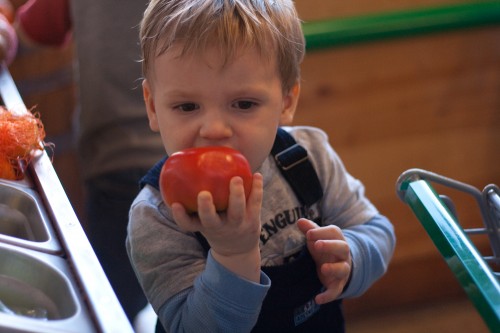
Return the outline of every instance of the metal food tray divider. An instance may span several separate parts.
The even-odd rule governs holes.
[[[430,237],[479,313],[492,332],[500,332],[500,274],[498,270],[500,266],[500,188],[493,184],[487,185],[481,192],[474,187],[434,173],[420,169],[410,169],[401,174],[396,183],[396,191],[401,200],[408,204]],[[449,187],[473,196],[479,206],[484,227],[477,228],[463,229],[458,221],[455,210],[450,198],[437,194],[430,182]],[[467,235],[482,234],[487,235],[491,246],[492,255],[483,256]]]
[[[45,151],[36,153],[27,170],[25,180],[19,181],[4,181],[2,186],[11,185],[22,190],[24,186],[28,193],[30,188],[38,193],[62,248],[62,254],[49,254],[33,249],[22,249],[14,243],[0,241],[3,250],[17,252],[17,249],[24,251],[30,256],[37,259],[49,258],[51,267],[58,272],[58,260],[67,263],[68,268],[61,268],[61,272],[67,270],[74,281],[74,290],[86,308],[82,311],[89,314],[91,324],[82,328],[86,333],[91,326],[91,332],[112,332],[121,333],[134,332],[94,252],[55,172],[50,159]],[[0,94],[6,108],[10,110],[27,110],[7,67],[3,64],[0,68]],[[5,327],[0,323],[0,328],[15,332],[19,331],[19,327]],[[40,322],[40,332],[46,332],[45,323]],[[13,316],[11,321],[15,322],[18,316]],[[63,318],[53,322],[64,322]],[[74,327],[75,332],[80,332],[79,328]],[[37,319],[28,319],[32,322]]]

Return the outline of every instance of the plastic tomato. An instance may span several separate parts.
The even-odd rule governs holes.
[[[229,191],[229,184],[231,179],[236,176],[240,176],[243,180],[246,198],[250,194],[252,179],[252,173],[248,162],[244,156],[238,151],[231,148],[218,146],[191,148],[174,153],[167,160],[163,166],[160,175],[160,191],[165,202],[170,205],[175,202],[182,204],[188,212],[197,212],[197,199],[198,193],[205,190],[211,193],[217,211],[225,211],[228,205]]]

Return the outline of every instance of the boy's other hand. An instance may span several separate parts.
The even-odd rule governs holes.
[[[315,299],[317,304],[324,304],[334,300],[341,294],[350,277],[352,265],[352,260],[348,243],[346,241],[340,228],[336,226],[332,225],[321,227],[309,220],[300,218],[297,222],[299,229],[305,234],[307,242],[308,249],[316,263],[318,277],[325,288],[325,291],[317,295]]]

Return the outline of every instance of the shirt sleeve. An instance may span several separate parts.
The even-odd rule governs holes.
[[[257,321],[263,300],[270,286],[270,280],[262,271],[260,284],[245,280],[237,276],[215,261],[209,252],[205,271],[196,279],[193,287],[183,291],[168,300],[159,310],[159,318],[168,332],[200,332],[201,327],[206,332],[250,332]]]
[[[349,285],[340,297],[343,298],[356,297],[361,295],[377,280],[385,274],[394,251],[396,241],[393,226],[385,216],[378,215],[363,224],[349,227],[342,230],[347,241],[350,247],[353,264],[353,268],[351,278]]]
[[[68,0],[30,0],[18,9],[17,18],[19,25],[25,35],[32,41],[42,45],[53,46],[61,46],[69,38],[71,30],[71,21]]]
[[[212,257],[210,251],[207,257],[195,236],[180,230],[176,224],[168,218],[169,212],[162,200],[159,191],[147,185],[140,193],[131,207],[126,246],[131,263],[150,303],[169,332],[250,332],[258,318],[262,303],[270,287],[270,278],[261,271],[260,284],[242,278],[223,267]]]

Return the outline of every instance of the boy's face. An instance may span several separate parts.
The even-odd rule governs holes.
[[[217,48],[213,47],[198,55],[179,57],[181,46],[175,46],[164,54],[156,58],[152,67],[155,71],[143,83],[143,91],[151,129],[160,132],[165,149],[169,155],[177,151],[192,147],[215,145],[232,147],[242,152],[248,160],[254,172],[256,171],[270,152],[279,125],[290,125],[298,101],[299,89],[298,83],[290,92],[283,93],[281,83],[276,66],[275,60],[264,60],[256,50],[250,49],[243,52],[233,60],[224,63],[224,59]]]

